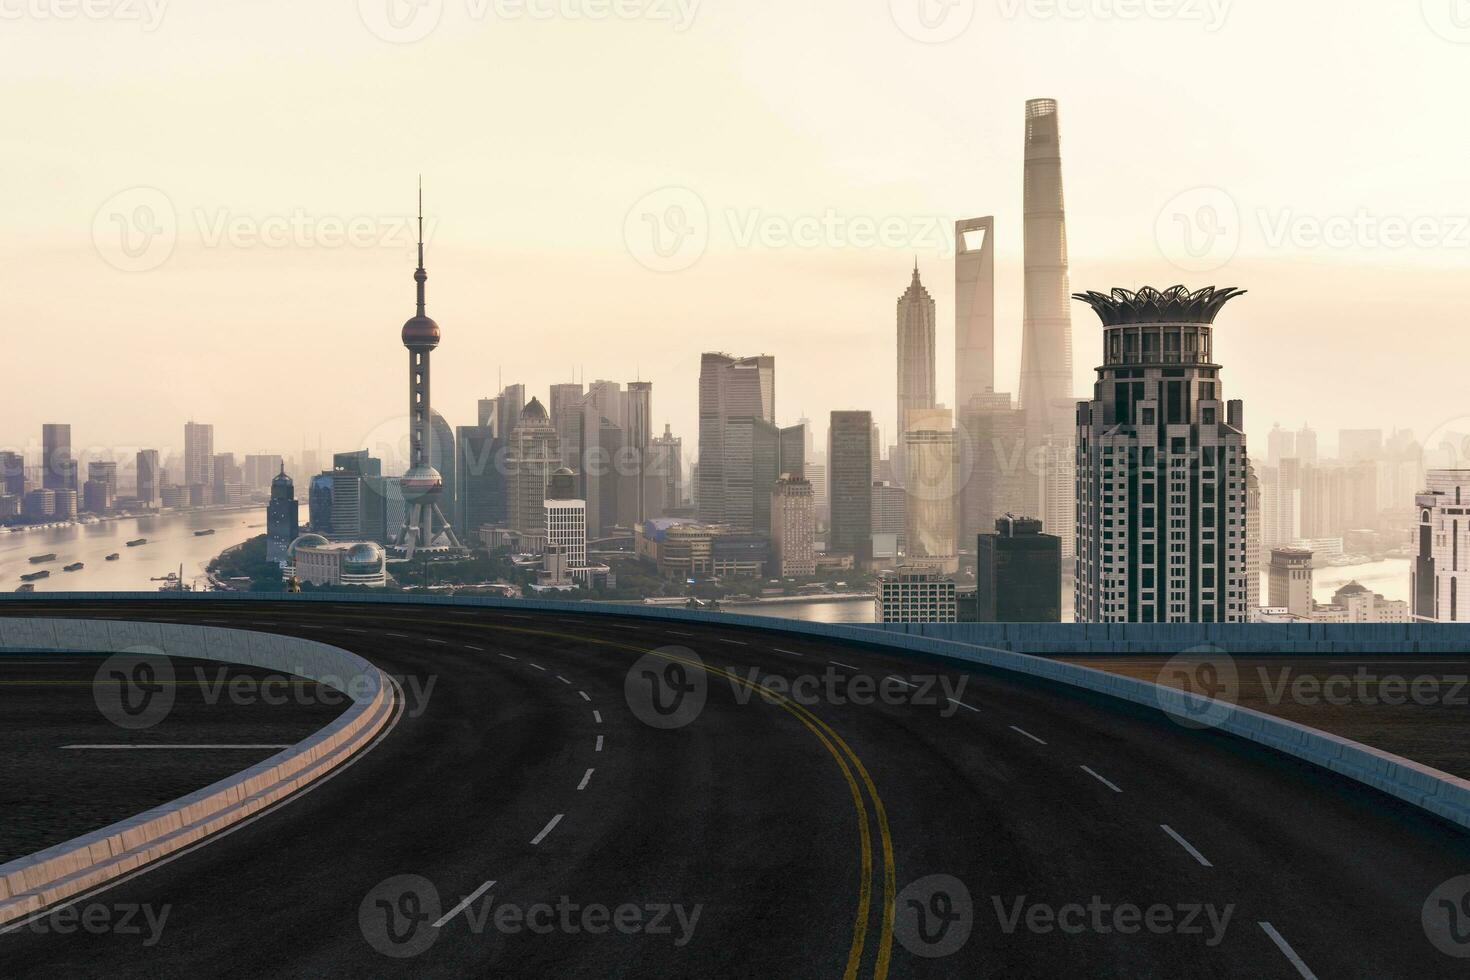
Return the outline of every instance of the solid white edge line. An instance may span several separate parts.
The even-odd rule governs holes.
[[[1122,794],[1122,790],[1118,786],[1108,779],[1104,777],[1087,765],[1081,765],[1081,769],[1116,793]]]
[[[578,791],[585,790],[594,772],[594,768],[588,768],[585,773],[577,788]]]
[[[485,882],[470,895],[465,898],[431,925],[434,928],[440,928],[458,914],[467,908],[486,891],[496,883],[493,879]]]
[[[540,844],[560,822],[565,814],[556,814],[548,823],[536,836],[530,843],[533,847]]]
[[[61,746],[60,749],[79,750],[186,749],[215,749],[238,750],[285,749],[293,746],[289,744],[70,744]]]
[[[1262,921],[1257,923],[1298,972],[1304,980],[1317,980],[1316,975],[1309,969],[1301,958],[1275,928],[1268,922]]]
[[[1011,725],[1010,728],[1025,737],[1041,745],[1048,745],[1045,741],[1033,734],[1015,725]]]
[[[1213,866],[1209,860],[1189,842],[1167,824],[1161,824],[1161,829],[1173,839],[1203,866],[1208,868]]]

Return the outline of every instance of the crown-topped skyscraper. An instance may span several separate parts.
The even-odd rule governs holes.
[[[462,545],[437,505],[443,490],[443,479],[430,460],[432,412],[430,392],[430,355],[440,342],[441,332],[437,323],[426,315],[426,271],[424,265],[422,190],[420,181],[419,196],[418,266],[414,275],[417,291],[417,312],[402,327],[402,342],[409,352],[409,389],[410,453],[409,469],[400,480],[405,507],[404,522],[393,543],[408,558],[423,550],[441,551],[462,550]],[[434,531],[436,519],[441,529],[437,536]]]

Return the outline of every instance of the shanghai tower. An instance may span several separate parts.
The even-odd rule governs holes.
[[[1073,361],[1068,260],[1057,103],[1050,99],[1036,99],[1026,102],[1024,185],[1024,316],[1020,400],[1027,417],[1028,437],[1041,440],[1058,434],[1070,437],[1074,427]]]

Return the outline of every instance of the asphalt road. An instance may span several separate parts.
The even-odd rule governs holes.
[[[311,605],[150,605],[66,607],[75,616],[234,620],[239,626],[324,639],[365,655],[398,678],[405,694],[397,724],[370,752],[323,784],[185,855],[0,936],[0,974],[43,977],[364,976],[684,977],[773,976],[1464,977],[1466,963],[1435,948],[1460,938],[1463,919],[1420,921],[1427,900],[1445,882],[1470,872],[1470,836],[1345,780],[1216,733],[1187,729],[1158,714],[1000,674],[773,632],[542,613]],[[57,606],[5,604],[0,615],[35,615]]]

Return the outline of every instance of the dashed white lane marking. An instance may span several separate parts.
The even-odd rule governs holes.
[[[590,702],[590,698],[585,691],[579,691],[578,692],[581,697],[586,701]]]
[[[484,883],[471,894],[465,898],[432,924],[432,928],[440,928],[461,912],[466,909],[486,891],[497,882],[491,880]]]
[[[398,633],[394,632],[388,632],[383,635],[385,635],[400,638],[408,638],[407,634]]]
[[[1203,856],[1196,848],[1168,825],[1160,825],[1162,830],[1182,847],[1204,867],[1213,867],[1210,861]]]
[[[804,654],[791,650],[780,648],[773,648],[775,652],[798,657],[803,657]]]
[[[479,615],[479,613],[472,611],[457,611],[451,610],[449,614],[459,616],[472,616]]]
[[[290,748],[291,744],[167,744],[150,743],[146,744],[76,744],[64,745],[59,748],[70,750],[200,750],[205,749],[248,750],[281,749]]]
[[[303,624],[294,624],[299,628],[303,629],[318,630],[324,629],[325,627],[319,625]]]
[[[595,710],[593,712],[596,723],[601,724],[602,722],[602,717],[599,710]]]
[[[1262,921],[1258,924],[1298,972],[1304,980],[1316,980],[1316,976],[1307,966],[1286,940],[1281,935],[1269,922]]]
[[[719,637],[719,641],[727,644],[743,646],[749,645],[745,642],[723,637]]]
[[[598,734],[596,741],[595,751],[600,752],[602,751],[604,743],[604,736]]]
[[[444,645],[448,642],[442,639],[430,638],[426,638],[425,642]]]
[[[369,631],[363,629],[357,628],[348,628],[344,627],[343,631],[347,632],[358,633],[365,633]]]
[[[532,846],[539,845],[549,834],[553,830],[563,817],[563,814],[556,814],[548,823],[536,836],[531,842]]]
[[[1109,788],[1116,793],[1122,793],[1122,791],[1118,786],[1108,779],[1104,777],[1090,767],[1083,764],[1080,768],[1101,783]]]
[[[471,645],[466,644],[466,649],[472,650],[478,652],[484,652],[482,647]]]
[[[567,679],[560,675],[556,675],[557,679],[561,682],[570,686],[571,682]]]
[[[1017,726],[1011,725],[1010,728],[1025,737],[1041,745],[1048,745],[1045,741],[1033,734]]]
[[[917,686],[903,679],[893,675],[890,675],[885,679],[894,681],[906,687],[914,687]]]
[[[948,702],[967,709],[973,712],[979,713],[979,709],[953,698],[946,698]]]
[[[588,768],[581,780],[577,788],[578,791],[585,790],[594,771],[594,768]]]
[[[673,630],[666,631],[672,635],[684,637],[692,637],[696,634],[686,632],[682,632]]]
[[[854,671],[857,672],[859,668],[833,660],[828,662],[831,664],[838,667]]]
[[[606,625],[612,628],[627,630],[638,630],[642,627],[628,625],[607,623]]]
[[[519,659],[509,654],[500,653],[499,656],[505,659],[515,661]]]
[[[538,664],[528,662],[530,666],[538,670],[545,672],[547,668]]]

